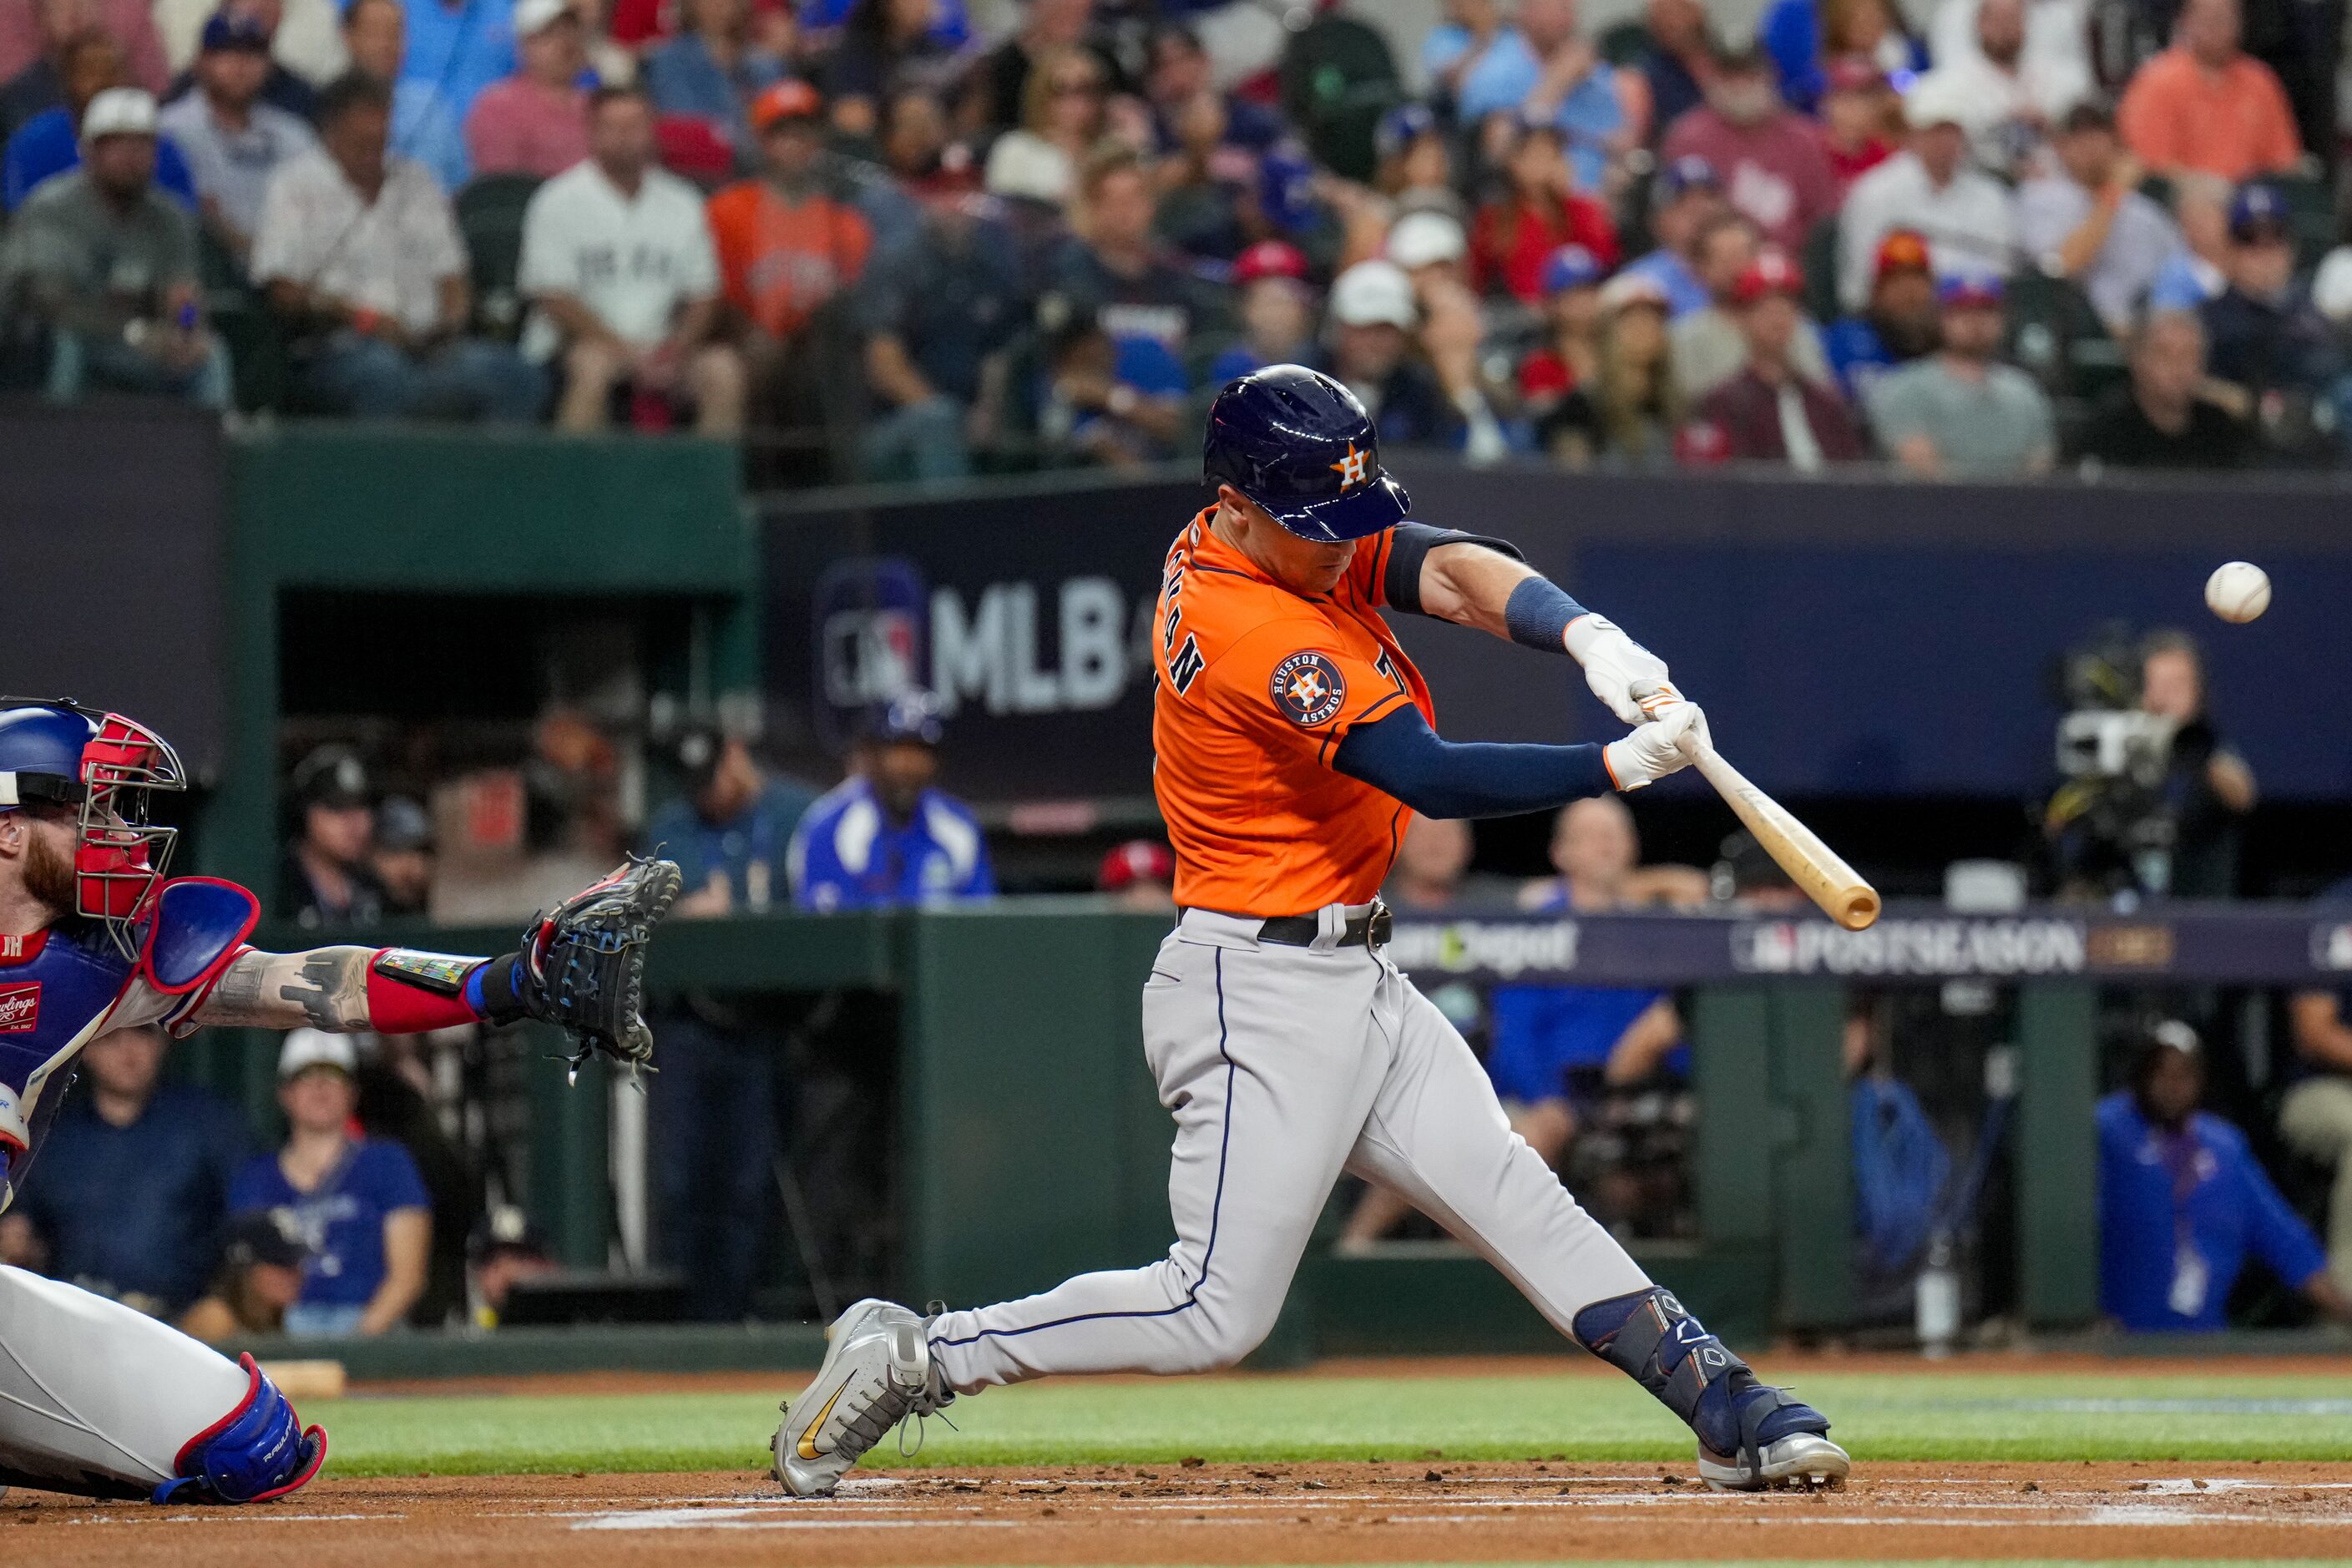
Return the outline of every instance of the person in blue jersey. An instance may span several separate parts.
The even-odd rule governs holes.
[[[91,1041],[79,1058],[87,1083],[74,1090],[52,1128],[35,1180],[29,1180],[17,1205],[0,1220],[0,1256],[161,1316],[178,1312],[202,1295],[221,1245],[229,1181],[251,1148],[251,1139],[236,1111],[197,1085],[162,1079],[170,1037],[162,1029],[143,1026],[112,1031]]]
[[[902,695],[869,721],[850,776],[811,806],[790,841],[788,855],[793,903],[801,909],[827,912],[992,897],[996,890],[984,837],[971,808],[935,786],[942,730],[935,700],[919,690]]]
[[[2151,1027],[2136,1058],[2130,1087],[2107,1095],[2097,1106],[2101,1310],[2126,1330],[2137,1331],[2213,1331],[2224,1328],[2227,1301],[2250,1256],[2332,1318],[2352,1318],[2352,1303],[2330,1279],[2318,1238],[2279,1193],[2236,1126],[2197,1108],[2204,1084],[2199,1037],[2186,1024],[2166,1019]]]
[[[648,1086],[650,1167],[660,1261],[677,1268],[686,1282],[688,1317],[703,1321],[740,1321],[750,1311],[775,1203],[774,1162],[783,1141],[780,1090],[787,1033],[759,998],[695,990],[667,998],[653,1022],[664,1045],[661,1070]],[[682,793],[654,813],[646,832],[646,847],[678,862],[685,891],[672,911],[681,920],[765,913],[790,904],[786,848],[816,793],[799,781],[763,771],[744,741],[711,724],[696,723],[680,731],[670,752]]]
[[[399,1142],[355,1137],[357,1056],[349,1037],[299,1028],[287,1035],[278,1067],[278,1100],[289,1120],[288,1142],[277,1153],[257,1156],[239,1170],[230,1185],[230,1208],[236,1214],[277,1213],[288,1216],[308,1250],[301,1295],[286,1311],[285,1330],[296,1337],[372,1337],[401,1326],[425,1287],[431,1240],[431,1201],[415,1161]]]
[[[1492,1036],[1484,1065],[1516,1132],[1550,1164],[1559,1165],[1579,1131],[1578,1099],[1600,1089],[1634,1085],[1668,1074],[1687,1077],[1690,1053],[1670,992],[1637,988],[1519,984],[1495,987],[1488,1003]],[[1696,904],[1706,897],[1705,875],[1688,867],[1637,868],[1638,842],[1630,814],[1615,795],[1571,802],[1559,816],[1551,852],[1560,876],[1530,884],[1518,901],[1528,912],[1566,914],[1656,900]],[[1340,1238],[1342,1250],[1359,1250],[1396,1226],[1407,1205],[1383,1188],[1369,1188]]]

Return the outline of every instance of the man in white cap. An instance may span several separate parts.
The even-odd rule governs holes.
[[[513,16],[520,62],[513,74],[484,89],[465,119],[465,136],[474,174],[521,174],[547,179],[586,158],[589,152],[587,100],[579,84],[586,58],[583,26],[567,0],[520,0]]]
[[[1433,279],[1444,279],[1464,286],[1467,250],[1466,237],[1460,223],[1449,215],[1421,209],[1402,215],[1391,228],[1385,248],[1388,259],[1404,271],[1419,291],[1424,291]]]
[[[1422,322],[1412,280],[1396,262],[1378,259],[1356,263],[1336,278],[1329,302],[1332,373],[1364,405],[1384,445],[1452,447],[1464,440],[1465,419],[1430,368],[1414,351]]]
[[[54,401],[73,401],[89,388],[167,396],[217,409],[226,406],[230,380],[226,353],[203,324],[194,218],[155,186],[156,110],[152,96],[137,88],[112,88],[96,94],[82,115],[82,166],[46,180],[24,205],[12,231],[6,278],[50,329],[53,344],[47,390]]]
[[[1843,306],[1858,312],[1867,301],[1879,241],[1892,228],[1916,229],[1927,238],[1933,268],[1939,279],[1961,272],[2005,278],[2012,271],[2014,245],[2010,199],[2003,186],[1969,163],[1964,87],[1937,72],[1918,80],[1905,100],[1905,115],[1911,131],[1907,148],[1862,176],[1852,188],[1840,218],[1839,294]]]
[[[286,1310],[285,1331],[294,1336],[373,1336],[400,1326],[425,1289],[432,1230],[429,1195],[414,1157],[397,1142],[352,1136],[359,1100],[357,1052],[352,1036],[301,1027],[285,1036],[278,1070],[278,1099],[288,1122],[287,1142],[275,1153],[257,1155],[239,1169],[230,1184],[229,1205],[233,1214],[273,1213],[289,1221],[307,1250],[301,1295]]]

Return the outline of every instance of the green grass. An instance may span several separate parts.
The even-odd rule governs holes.
[[[1110,1383],[1073,1380],[998,1390],[952,1407],[960,1433],[933,1421],[919,1462],[928,1466],[1171,1463],[1188,1456],[1228,1461],[1543,1458],[1637,1462],[1688,1459],[1691,1441],[1677,1423],[1632,1384],[1582,1373],[1512,1378],[1252,1377]],[[2186,1376],[2120,1371],[2095,1375],[1811,1373],[1798,1386],[1833,1418],[1836,1434],[1860,1460],[2339,1459],[2352,1458],[2352,1371],[2344,1376]],[[671,1394],[359,1397],[303,1406],[331,1433],[331,1471],[344,1475],[761,1468],[777,1419],[775,1396],[695,1392]],[[887,1442],[872,1462],[899,1463]],[[777,1394],[793,1392],[798,1378],[782,1374]]]

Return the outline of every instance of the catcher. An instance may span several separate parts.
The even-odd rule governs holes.
[[[66,701],[0,698],[0,1208],[12,1198],[71,1083],[73,1058],[88,1041],[112,1028],[158,1022],[178,1037],[204,1025],[410,1034],[469,1022],[546,1021],[568,1031],[579,1061],[598,1051],[635,1068],[648,1062],[653,1040],[641,1016],[644,944],[679,889],[678,868],[667,860],[635,860],[529,925],[518,950],[491,960],[346,945],[278,955],[245,945],[260,915],[254,894],[226,880],[164,877],[176,831],[151,820],[152,797],[187,785],[173,748],[140,722]],[[300,1426],[290,1405],[247,1355],[236,1362],[118,1302],[12,1268],[0,1268],[0,1481],[87,1496],[226,1504],[268,1500],[305,1485],[325,1458],[325,1433]]]

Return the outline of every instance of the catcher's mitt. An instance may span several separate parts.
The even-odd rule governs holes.
[[[635,1068],[649,1065],[654,1039],[642,1016],[645,948],[652,929],[681,890],[680,868],[670,859],[633,858],[614,873],[532,921],[524,931],[520,950],[508,960],[495,961],[484,977],[483,993],[489,1018],[501,1024],[528,1016],[565,1028],[574,1043],[572,1071],[594,1051]]]

